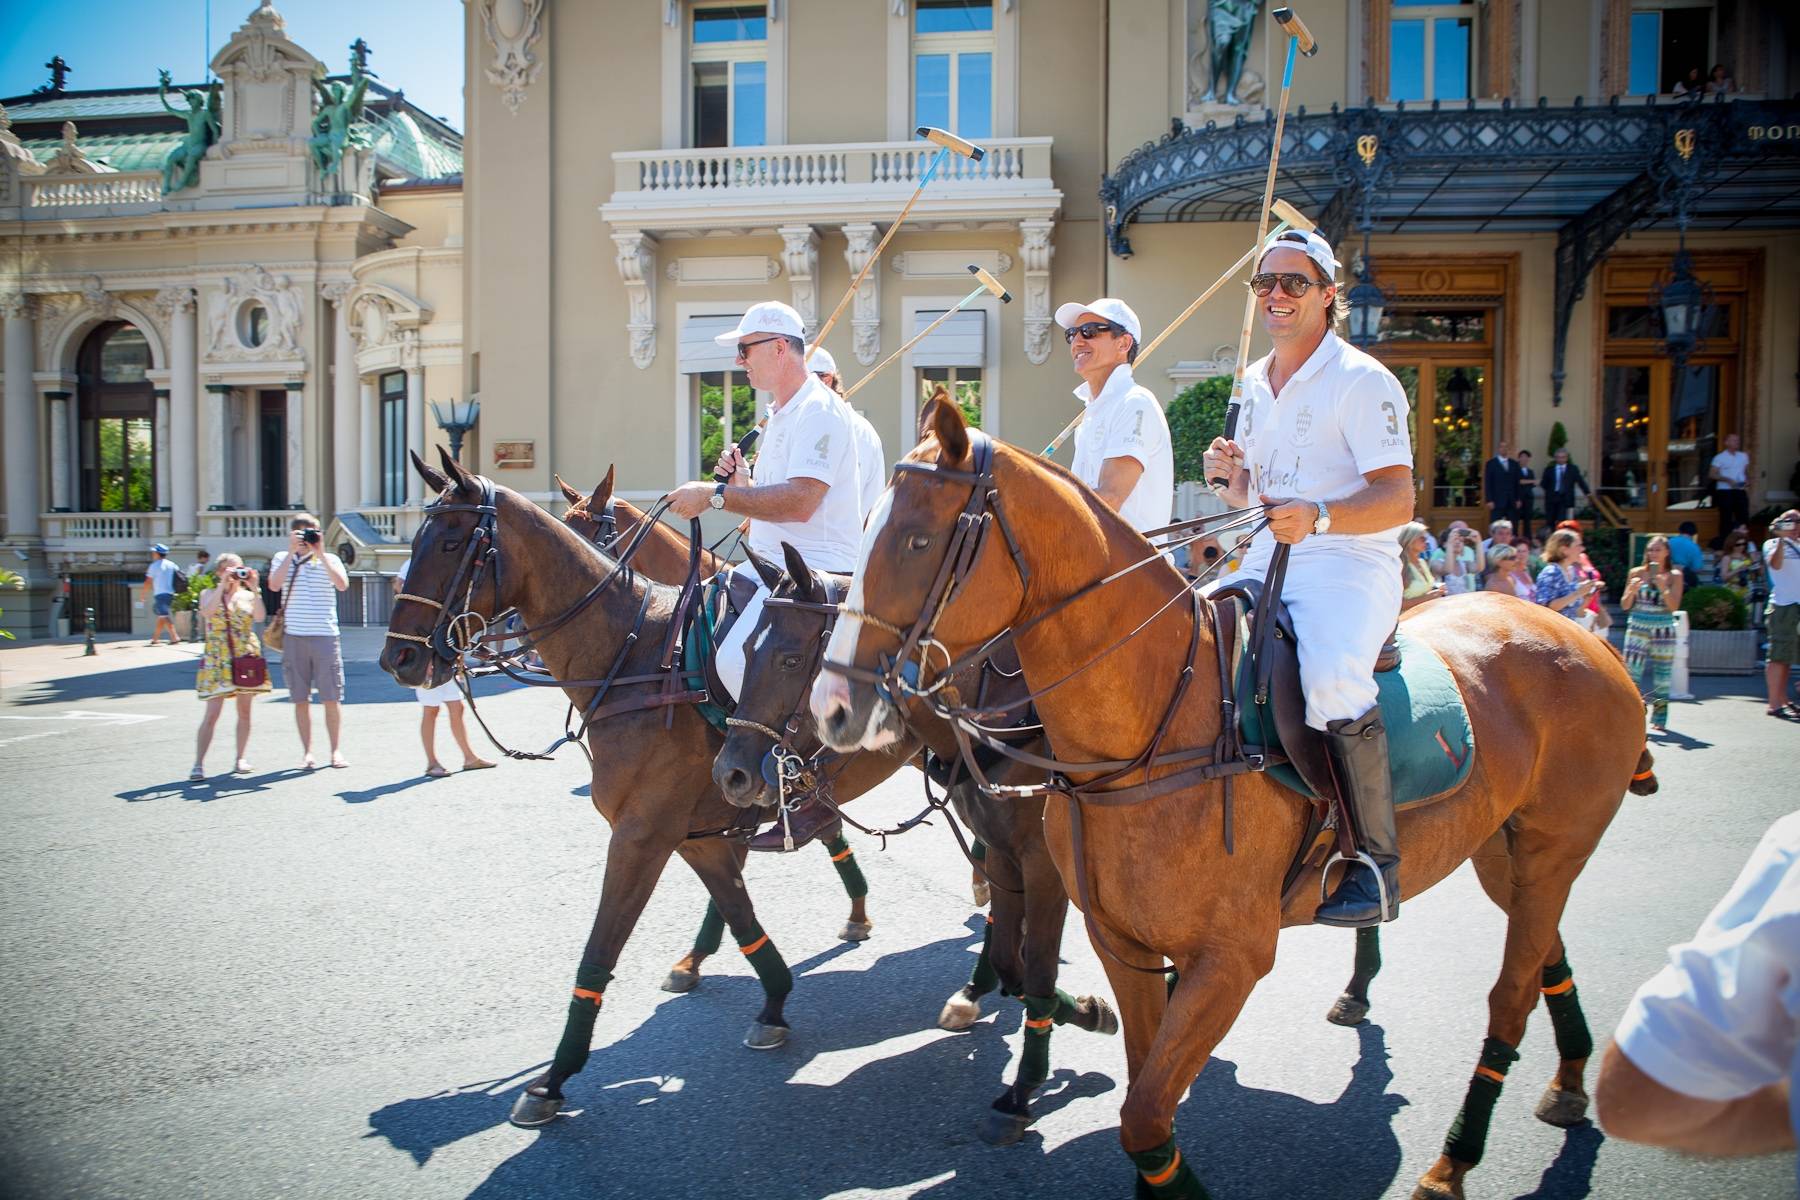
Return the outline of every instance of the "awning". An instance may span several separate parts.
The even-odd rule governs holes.
[[[918,367],[982,367],[986,365],[986,314],[980,311],[964,310],[954,314],[911,350],[912,363]],[[915,314],[910,336],[916,336],[948,310],[921,310]]]
[[[678,347],[678,372],[685,374],[694,374],[726,371],[736,368],[735,348],[719,345],[713,338],[737,327],[743,313],[691,315],[681,323]]]

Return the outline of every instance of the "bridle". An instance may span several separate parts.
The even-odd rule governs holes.
[[[456,568],[440,599],[402,591],[395,599],[396,604],[410,601],[436,609],[437,619],[427,636],[387,631],[386,638],[425,645],[437,658],[454,666],[463,654],[488,640],[488,619],[472,607],[474,589],[483,576],[491,574],[494,604],[497,608],[501,591],[500,562],[496,538],[498,509],[493,481],[478,475],[472,481],[480,486],[479,503],[449,503],[441,500],[423,509],[421,529],[436,518],[456,513],[473,513],[477,518]],[[442,547],[447,551],[455,551],[455,542]]]

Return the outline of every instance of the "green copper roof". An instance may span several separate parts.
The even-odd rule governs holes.
[[[169,150],[181,141],[181,134],[156,132],[150,133],[78,138],[78,144],[90,159],[122,172],[159,169]],[[60,147],[60,139],[23,139],[20,144],[42,163],[48,163]]]

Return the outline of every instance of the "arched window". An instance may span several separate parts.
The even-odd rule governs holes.
[[[150,350],[142,332],[126,322],[110,322],[97,327],[84,342],[79,355],[79,438],[81,507],[88,511],[150,511],[156,508],[155,484],[154,393],[147,374],[151,366]]]

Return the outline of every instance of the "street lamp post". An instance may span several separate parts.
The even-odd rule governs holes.
[[[1707,315],[1711,300],[1711,288],[1695,275],[1683,241],[1671,265],[1671,278],[1652,288],[1651,305],[1661,314],[1664,350],[1679,371],[1704,340]]]
[[[437,402],[432,402],[431,407],[436,424],[449,438],[451,456],[460,462],[463,441],[468,432],[478,423],[480,412],[480,400],[471,397],[459,412],[457,399],[451,397],[448,412]]]
[[[1359,282],[1350,289],[1347,298],[1349,309],[1349,340],[1360,349],[1367,350],[1379,341],[1381,334],[1381,324],[1387,299],[1386,294],[1374,280],[1374,271],[1367,247],[1366,231],[1364,250],[1358,257],[1354,272]]]

